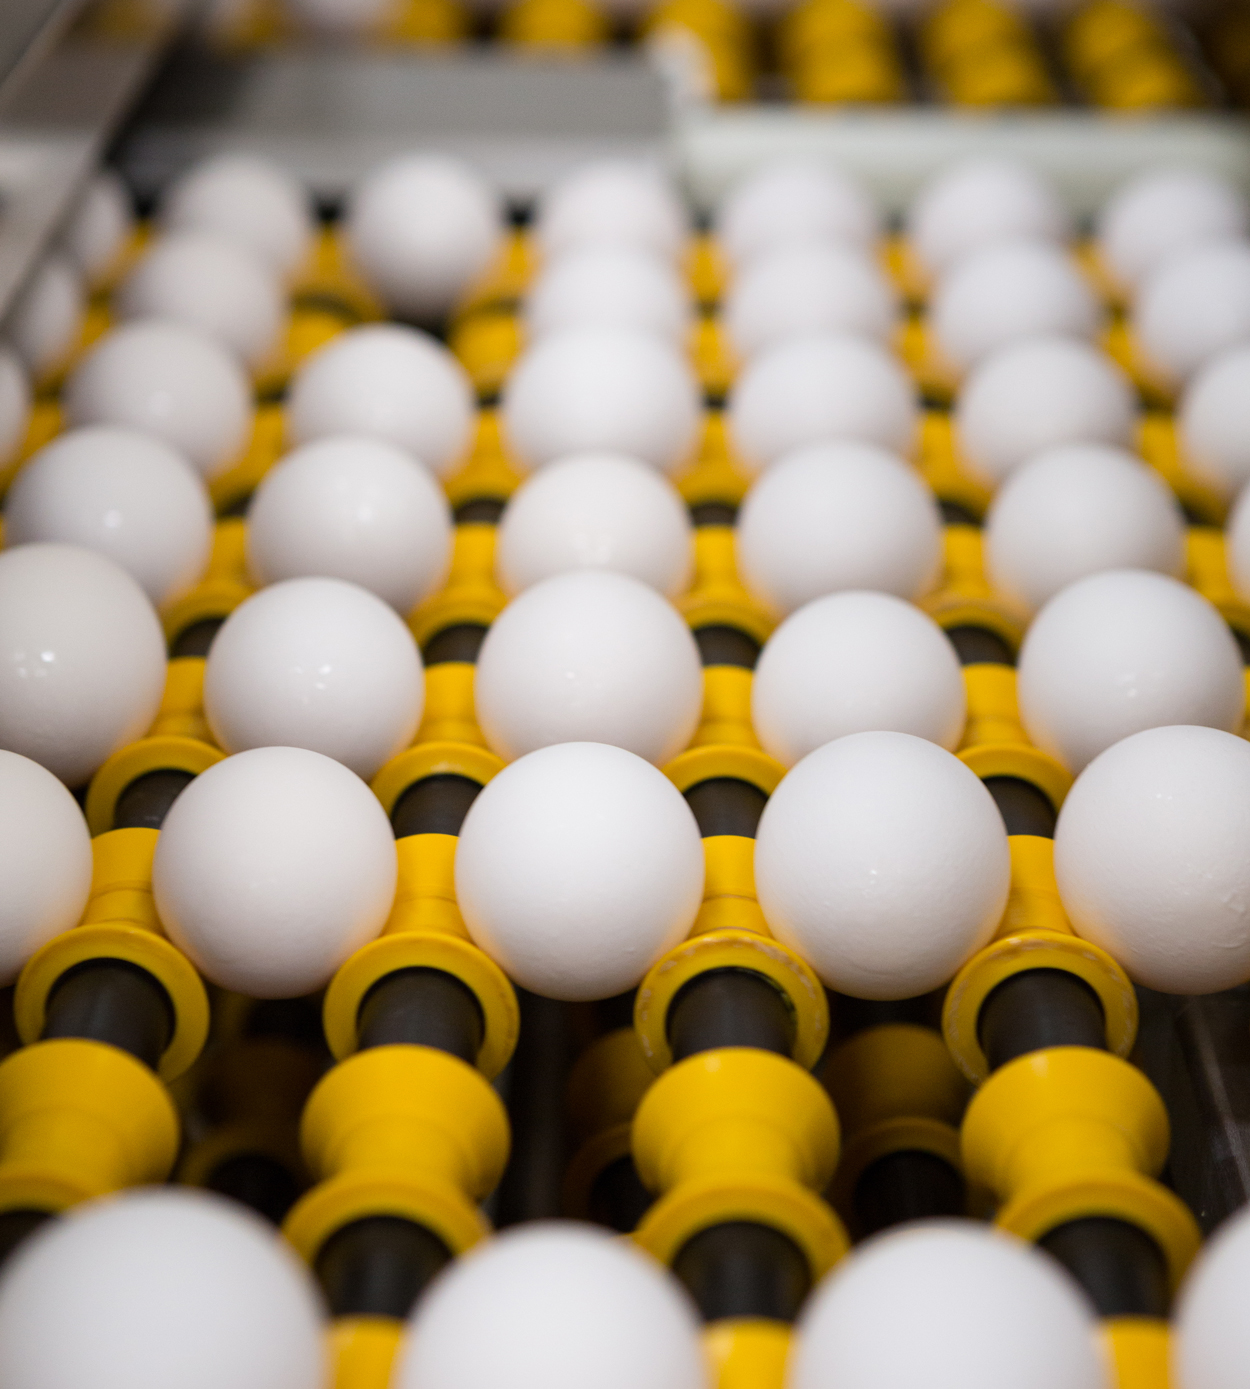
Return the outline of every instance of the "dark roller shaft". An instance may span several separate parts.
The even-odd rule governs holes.
[[[484,1019],[477,998],[458,978],[430,967],[399,970],[377,981],[365,996],[358,1013],[359,1050],[388,1045],[421,1045],[444,1051],[472,1065],[476,1063],[484,1037]]]
[[[480,782],[455,774],[440,774],[423,778],[407,788],[396,800],[390,818],[396,839],[416,834],[434,833],[458,835],[469,808],[482,789]]]
[[[700,782],[686,790],[685,797],[695,817],[701,836],[705,838],[726,835],[754,838],[767,798],[764,792],[752,784],[737,778],[717,777]]]
[[[944,525],[963,525],[981,528],[982,523],[981,518],[962,504],[948,499],[939,499],[939,506]]]
[[[484,524],[497,524],[501,519],[506,506],[506,498],[480,497],[471,499],[458,505],[454,511],[454,519],[457,524],[479,523]]]
[[[751,1047],[791,1057],[796,1034],[794,1017],[784,996],[763,976],[745,969],[727,968],[704,972],[683,985],[668,1009],[667,1032],[675,1063],[697,1054],[723,1047]]]
[[[691,521],[696,528],[717,526],[730,527],[736,523],[738,508],[732,503],[713,501],[692,504],[689,509]]]
[[[1110,1217],[1087,1217],[1063,1224],[1046,1234],[1038,1243],[1067,1269],[1086,1292],[1101,1318],[1132,1316],[1166,1318],[1170,1301],[1167,1265],[1161,1250],[1151,1237],[1135,1225]]]
[[[488,629],[481,624],[465,623],[447,627],[433,635],[423,648],[422,655],[425,666],[450,663],[475,663]]]
[[[868,1166],[860,1176],[855,1186],[852,1199],[857,1236],[863,1238],[896,1225],[918,1219],[964,1215],[966,1207],[965,1187],[961,1173],[945,1159],[933,1153],[915,1150],[904,1150],[885,1155]]]
[[[588,1212],[593,1221],[623,1234],[629,1233],[636,1229],[653,1200],[639,1178],[632,1157],[626,1154],[611,1162],[599,1173],[591,1187],[588,1204]]]
[[[237,1153],[223,1160],[212,1169],[204,1183],[206,1188],[227,1196],[261,1215],[275,1225],[279,1225],[302,1192],[300,1182],[288,1166],[269,1154],[257,1153]]]
[[[692,1296],[704,1320],[711,1322],[726,1318],[760,1318],[789,1323],[794,1320],[811,1287],[810,1268],[802,1251],[785,1235],[770,1227],[738,1220],[710,1227],[686,1242],[673,1262],[673,1271]]]
[[[992,1071],[1023,1055],[1055,1046],[1080,1046],[1106,1050],[1107,1043],[1103,1007],[1096,993],[1084,980],[1062,969],[1033,969],[1017,973],[1000,983],[983,1002],[978,1019],[978,1037]]]
[[[212,643],[225,621],[224,617],[204,619],[190,625],[174,637],[170,644],[170,658],[195,657],[207,657]]]
[[[428,1284],[451,1261],[451,1253],[438,1237],[422,1226],[397,1216],[371,1216],[356,1221],[335,1232],[322,1247],[315,1260],[315,1270],[326,1296],[331,1316],[379,1316],[404,1319]]]
[[[1028,835],[1053,839],[1057,814],[1052,802],[1038,787],[1020,778],[1005,776],[986,777],[983,783],[990,792],[1000,812],[1009,835]]]
[[[54,1216],[51,1212],[23,1209],[0,1212],[0,1266],[2,1266],[21,1244]]]
[[[129,962],[107,959],[85,961],[62,975],[49,994],[41,1039],[75,1038],[105,1042],[127,1052],[155,1070],[174,1030],[174,1010],[162,985],[145,970]]]
[[[113,829],[133,828],[160,829],[175,800],[194,778],[193,773],[177,769],[160,769],[145,774],[132,781],[117,798],[113,815]]]
[[[696,628],[693,632],[703,667],[730,666],[753,670],[756,666],[761,649],[760,643],[749,634],[735,627],[717,624]]]
[[[988,628],[968,625],[961,625],[946,629],[946,635],[954,647],[961,665],[994,664],[1015,666],[1015,656],[1011,647],[1003,637]]]

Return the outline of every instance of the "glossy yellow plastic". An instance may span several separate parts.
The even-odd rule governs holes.
[[[414,744],[455,742],[485,747],[486,743],[476,720],[474,690],[476,666],[468,662],[442,662],[425,667],[425,703],[421,723],[414,740]]]
[[[689,466],[676,476],[676,486],[689,507],[710,502],[737,507],[750,487],[751,479],[735,458],[728,436],[722,410],[712,409],[705,412],[702,434],[696,454]]]
[[[379,1316],[338,1317],[332,1324],[329,1333],[329,1348],[333,1374],[331,1389],[389,1389],[394,1365],[403,1336],[404,1324],[397,1320]]]
[[[691,743],[691,747],[734,745],[758,749],[759,745],[751,720],[751,696],[753,672],[745,667],[722,665],[703,667],[704,695],[700,722]]]
[[[744,631],[762,645],[775,626],[776,618],[765,606],[753,599],[738,578],[733,527],[713,525],[697,527],[694,534],[695,576],[690,591],[676,602],[678,607],[692,628],[716,625],[727,625]]]
[[[574,1139],[579,1145],[568,1166],[562,1190],[563,1213],[576,1218],[588,1217],[591,1190],[596,1179],[607,1166],[630,1152],[632,1120],[641,1099],[655,1078],[643,1055],[634,1029],[626,1026],[606,1034],[587,1047],[573,1068],[568,1082],[566,1107]]]
[[[960,749],[969,748],[982,744],[1016,745],[1029,742],[1020,720],[1018,707],[1016,672],[1014,668],[999,664],[979,663],[963,667],[968,714]]]
[[[721,396],[727,393],[740,369],[740,363],[719,317],[713,314],[700,314],[693,321],[688,335],[687,350],[704,393],[708,395]]]
[[[451,566],[445,586],[418,605],[408,617],[408,623],[418,644],[423,647],[434,635],[448,627],[462,624],[489,625],[506,604],[506,597],[494,582],[494,557],[497,527],[492,524],[475,522],[456,525]]]
[[[327,1238],[344,1225],[369,1216],[390,1215],[414,1221],[433,1233],[456,1255],[482,1239],[488,1227],[477,1206],[502,1176],[509,1149],[508,1122],[502,1102],[480,1073],[448,1053],[422,1046],[384,1046],[357,1053],[333,1068],[315,1089],[304,1110],[300,1138],[308,1168],[323,1180],[290,1211],[283,1230],[300,1255],[311,1263]]]
[[[256,410],[250,437],[241,455],[234,464],[211,478],[208,483],[211,499],[218,512],[226,511],[251,493],[277,461],[284,449],[285,424],[282,407],[276,404],[262,404]]]
[[[427,777],[439,775],[457,775],[484,785],[505,766],[503,760],[485,749],[452,741],[442,742],[429,742],[407,749],[388,760],[373,778],[371,788],[390,817],[400,796],[413,785]]]
[[[969,1106],[963,1125],[962,1152],[969,1180],[992,1191],[1000,1201],[996,1224],[1032,1242],[1063,1223],[1088,1217],[1111,1217],[1137,1226],[1154,1238],[1165,1258],[1174,1290],[1200,1245],[1201,1236],[1193,1216],[1181,1200],[1153,1179],[1166,1159],[1169,1143],[1168,1115],[1162,1101],[1146,1077],[1126,1061],[1109,1053],[1085,1047],[1054,1047],[1022,1056],[1001,1067],[984,1083]]]
[[[1053,865],[1053,841],[1040,836],[1010,836],[1011,882],[1008,902],[995,939],[964,966],[949,986],[944,1007],[943,1029],[950,1052],[965,1075],[975,1083],[984,1080],[989,1069],[977,1032],[980,1009],[994,988],[1015,974],[1033,969],[1060,969],[1078,976],[1097,993],[1103,1010],[1109,1049],[1119,1056],[1128,1056],[1136,1036],[1138,1012],[1135,990],[1121,966],[1102,949],[1074,935],[1058,894]]]
[[[830,1050],[820,1071],[841,1122],[845,1145],[830,1195],[836,1206],[845,1213],[857,1179],[872,1162],[892,1152],[910,1150],[932,1152],[959,1166],[959,1139],[957,1128],[969,1095],[968,1083],[954,1064],[939,1032],[914,1024],[886,1024],[865,1029]]]
[[[93,874],[91,890],[82,924],[51,939],[30,958],[19,977],[14,996],[14,1016],[19,1035],[25,1044],[35,1043],[44,1029],[47,999],[62,975],[74,966],[91,960],[118,959],[137,965],[158,980],[167,993],[173,1011],[174,1029],[158,1068],[162,1079],[171,1080],[182,1074],[200,1054],[208,1034],[209,1008],[206,990],[194,966],[163,936],[151,892],[151,872],[158,831],[129,827],[99,835],[92,840]]]
[[[499,390],[522,350],[523,334],[520,318],[514,307],[484,306],[460,319],[450,332],[448,345],[469,374],[475,389],[481,396]]]
[[[456,43],[465,38],[471,24],[466,8],[452,0],[404,0],[394,12],[384,17],[377,30],[380,41],[400,44],[445,45]]]
[[[1210,526],[1223,526],[1229,507],[1229,499],[1196,476],[1189,468],[1182,451],[1173,415],[1167,410],[1152,409],[1144,412],[1139,419],[1137,445],[1138,451],[1146,462],[1159,473],[1189,512]],[[1121,328],[1124,353],[1132,360],[1136,350],[1127,329]]]
[[[786,1324],[772,1320],[751,1318],[732,1318],[710,1323],[703,1332],[703,1345],[711,1363],[713,1389],[783,1389],[792,1332]]]
[[[1105,1320],[1100,1325],[1101,1336],[1112,1364],[1114,1389],[1174,1389],[1170,1371],[1170,1333],[1167,1321],[1143,1317],[1118,1317]]]
[[[721,778],[730,778],[747,782],[761,790],[765,796],[771,795],[787,772],[784,766],[761,751],[743,746],[713,745],[689,749],[667,763],[662,770],[682,793],[703,781]]]
[[[1227,553],[1224,534],[1218,527],[1210,525],[1190,525],[1186,531],[1186,581],[1211,602],[1218,602],[1236,598],[1227,562]]]
[[[118,750],[97,770],[88,788],[85,809],[87,821],[93,835],[100,836],[112,830],[116,805],[120,796],[136,779],[153,771],[176,770],[197,775],[224,758],[225,754],[212,743],[196,737],[169,733],[147,736]],[[185,658],[170,663],[170,668],[187,663],[203,666],[203,661],[196,658]]]
[[[172,736],[196,739],[211,745],[215,741],[204,714],[203,691],[206,662],[203,657],[176,657],[168,661],[165,687],[157,717],[149,731],[149,736]]]
[[[0,1064],[0,1210],[60,1211],[79,1202],[134,1185],[164,1181],[173,1165],[179,1141],[179,1119],[168,1093],[149,1069],[131,1055],[104,1043],[75,1039],[60,1039],[36,1043],[13,1053]]]
[[[661,1194],[633,1236],[642,1247],[669,1264],[689,1239],[711,1225],[732,1221],[754,1221],[784,1232],[805,1254],[815,1281],[847,1251],[848,1239],[839,1219],[816,1193],[828,1183],[838,1160],[838,1121],[826,1093],[805,1069],[786,1059],[755,1048],[726,1048],[694,1055],[666,1071],[646,1093],[635,1117],[633,1143],[636,1166],[644,1186]]]
[[[986,742],[963,747],[957,756],[980,778],[1009,777],[1025,781],[1042,792],[1056,812],[1060,809],[1072,784],[1072,777],[1065,767],[1049,755],[1025,743]]]
[[[610,32],[606,16],[586,0],[516,0],[503,13],[498,23],[497,34],[500,41],[520,46],[556,52],[562,49],[579,50],[605,42]]]
[[[986,511],[992,496],[991,488],[971,472],[961,457],[950,416],[943,410],[929,409],[922,415],[918,446],[919,469],[938,497],[961,505],[973,515],[979,517]],[[896,270],[911,282],[914,293],[919,291],[922,273],[906,247],[896,252]]]

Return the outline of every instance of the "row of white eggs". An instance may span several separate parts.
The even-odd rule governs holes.
[[[261,1221],[218,1197],[185,1191],[144,1191],[85,1205],[29,1239],[0,1280],[0,1377],[9,1389],[168,1389],[321,1389],[329,1370],[323,1304],[310,1274]],[[919,1382],[940,1389],[1106,1389],[1112,1380],[1090,1307],[1050,1258],[1020,1240],[969,1220],[926,1221],[878,1236],[851,1253],[818,1285],[799,1320],[786,1371],[786,1389],[905,1389]],[[539,1222],[495,1236],[444,1271],[412,1313],[390,1382],[397,1389],[496,1389],[504,1366],[512,1389],[708,1389],[713,1380],[694,1307],[676,1280],[660,1265],[603,1231],[573,1222]],[[1238,1389],[1248,1348],[1241,1301],[1250,1260],[1250,1215],[1232,1219],[1199,1258],[1180,1293],[1171,1364],[1177,1389]]]

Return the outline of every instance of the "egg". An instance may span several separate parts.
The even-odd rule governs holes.
[[[540,271],[526,294],[523,311],[527,338],[533,342],[555,332],[584,328],[622,328],[652,332],[681,347],[692,325],[689,291],[672,265],[654,254],[628,246],[607,244],[571,250]]]
[[[683,251],[687,232],[686,217],[679,198],[655,166],[623,159],[603,159],[575,168],[544,191],[537,204],[534,228],[536,243],[545,259],[551,260],[576,248],[608,244],[635,247],[673,262]]]
[[[66,432],[38,451],[22,469],[7,495],[5,509],[5,544],[11,546],[42,541],[62,542],[98,552],[116,562],[141,585],[150,601],[158,606],[191,586],[202,575],[209,558],[213,537],[213,509],[202,478],[178,452],[157,438],[115,426],[92,426]]]
[[[1175,423],[1184,464],[1190,472],[1225,498],[1237,493],[1250,478],[1250,345],[1229,349],[1210,358],[1189,380],[1178,402]]]
[[[59,234],[58,246],[75,266],[87,285],[94,288],[106,283],[117,266],[133,231],[134,219],[129,191],[120,176],[110,169],[101,168],[89,179]]]
[[[731,283],[722,305],[722,324],[735,351],[745,358],[798,335],[829,332],[859,334],[887,344],[895,328],[898,310],[897,295],[880,268],[858,250],[838,244],[797,244],[758,254]]]
[[[78,271],[64,255],[53,253],[42,261],[17,295],[5,319],[6,336],[34,380],[45,380],[67,365],[77,344],[86,303],[83,285]]]
[[[879,344],[850,335],[820,334],[789,339],[759,354],[746,367],[732,389],[726,410],[729,433],[739,460],[754,474],[803,445],[839,441],[856,441],[903,454],[911,452],[919,420],[914,383],[898,361]]]
[[[215,232],[190,230],[172,233],[157,240],[117,289],[113,301],[121,319],[159,318],[184,323],[221,342],[254,372],[276,353],[286,318],[286,299],[276,272],[246,245]]]
[[[397,324],[371,324],[344,331],[306,360],[292,379],[286,407],[286,427],[291,442],[298,445],[337,435],[364,435],[397,445],[441,476],[447,476],[464,458],[474,429],[474,397],[467,373],[454,356],[431,335]]]
[[[0,344],[0,466],[5,466],[15,458],[26,436],[30,418],[32,403],[30,387],[26,371],[21,361],[11,349]]]
[[[408,154],[392,159],[367,175],[351,193],[345,215],[345,239],[350,256],[368,284],[396,316],[422,323],[435,323],[442,320],[497,256],[503,240],[503,211],[498,193],[466,163],[448,156]]]
[[[799,160],[781,160],[764,163],[733,186],[717,208],[715,224],[718,245],[737,267],[759,255],[810,242],[841,244],[864,250],[880,233],[882,217],[863,187],[831,164]]]
[[[1220,352],[1250,342],[1250,242],[1224,241],[1201,245],[1170,257],[1143,282],[1133,304],[1130,325],[1143,361],[1165,386],[1177,388]]]

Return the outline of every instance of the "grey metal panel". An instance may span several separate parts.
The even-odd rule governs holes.
[[[84,0],[4,0],[0,7],[0,108],[9,103],[14,93],[84,4]]]

